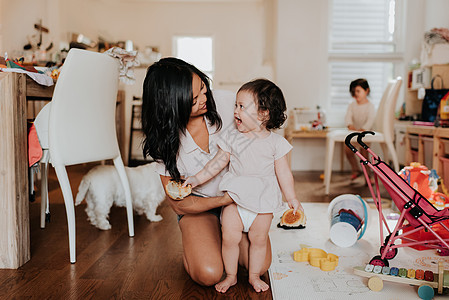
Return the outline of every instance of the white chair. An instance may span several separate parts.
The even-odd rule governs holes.
[[[384,156],[390,155],[394,168],[398,173],[399,169],[399,165],[396,151],[394,145],[394,114],[397,100],[401,86],[402,81],[401,77],[395,78],[397,79],[390,80],[384,92],[377,112],[373,130],[375,131],[375,135],[370,135],[365,137],[364,141],[368,143],[377,142],[381,145]],[[343,143],[347,135],[353,131],[343,129],[341,130],[336,130],[328,132],[326,139],[326,151],[324,175],[325,193],[327,196],[329,193],[331,179],[333,154],[335,146],[335,143],[339,142]]]
[[[52,101],[44,107],[37,117],[35,124],[41,144],[49,156],[44,155],[42,180],[44,184],[41,211],[41,227],[45,226],[44,214],[46,209],[47,187],[46,164],[50,161],[55,170],[62,191],[66,209],[68,223],[70,258],[70,263],[75,263],[76,257],[75,213],[72,191],[66,170],[66,166],[90,162],[112,159],[120,177],[125,193],[129,236],[134,236],[133,213],[130,188],[128,180],[120,153],[116,133],[115,113],[119,74],[119,62],[108,55],[79,49],[71,49],[68,54],[55,87]]]
[[[34,123],[42,150],[42,157],[40,161],[41,179],[41,210],[40,227],[45,229],[46,215],[49,222],[49,209],[48,186],[48,179],[47,181],[48,173],[49,154],[48,131],[48,125],[49,115],[51,104],[51,102],[44,106],[36,117]]]

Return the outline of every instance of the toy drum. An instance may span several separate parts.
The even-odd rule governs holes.
[[[368,220],[368,205],[360,196],[351,194],[343,194],[333,199],[330,203],[328,209],[328,213],[330,220],[330,240],[336,245],[340,247],[349,247],[355,244],[358,239],[362,238],[365,231]]]

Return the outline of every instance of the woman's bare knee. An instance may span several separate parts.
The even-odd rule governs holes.
[[[220,281],[222,277],[223,273],[223,265],[219,264],[214,264],[216,265],[203,265],[201,266],[190,274],[191,278],[197,283],[204,286],[210,286],[214,285]]]

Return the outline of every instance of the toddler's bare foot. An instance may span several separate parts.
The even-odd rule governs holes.
[[[215,285],[215,288],[218,292],[225,293],[229,288],[237,283],[237,276],[235,275],[227,275],[225,279]]]
[[[258,275],[250,275],[249,278],[249,282],[253,287],[256,292],[263,292],[269,289],[269,285],[262,280],[260,278]]]

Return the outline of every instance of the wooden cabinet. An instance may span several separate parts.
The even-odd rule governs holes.
[[[422,164],[424,164],[430,169],[435,169],[438,175],[443,176],[443,161],[439,158],[445,158],[449,150],[449,128],[442,128],[430,126],[424,126],[408,125],[406,129],[405,147],[406,155],[405,165],[409,165],[412,161],[416,161]],[[432,151],[432,161],[430,164],[425,162],[426,150],[426,142],[431,143],[431,147],[427,151]],[[418,153],[414,158],[413,153],[413,147],[410,138],[411,135],[416,135],[418,139],[416,152]]]

